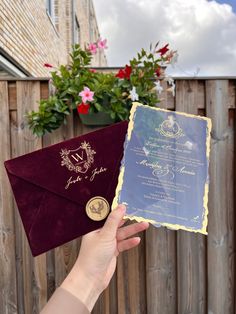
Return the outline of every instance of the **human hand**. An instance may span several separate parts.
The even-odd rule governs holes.
[[[117,260],[119,253],[137,246],[140,242],[140,238],[133,235],[147,229],[149,225],[146,222],[136,223],[126,226],[121,226],[125,223],[123,219],[126,209],[124,205],[119,205],[115,210],[110,213],[102,229],[91,232],[83,237],[79,255],[75,264],[71,271],[62,284],[61,287],[69,291],[81,300],[88,308],[91,311],[99,295],[108,285],[115,271]]]

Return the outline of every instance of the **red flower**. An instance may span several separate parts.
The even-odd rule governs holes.
[[[118,73],[117,72],[116,77],[121,78],[119,79],[123,79],[125,75],[124,70],[122,69],[120,69]]]
[[[158,66],[155,72],[156,76],[159,77],[166,75],[165,74],[165,73],[164,69],[159,66]]]
[[[46,63],[45,62],[44,67],[53,68],[53,65],[49,64],[50,63]]]
[[[83,114],[88,114],[89,112],[90,105],[88,104],[82,103],[78,105],[77,108],[78,113]]]
[[[161,67],[158,67],[155,72],[158,78],[159,77],[160,77],[162,73],[161,71]]]
[[[132,72],[132,67],[127,65],[126,64],[125,71],[125,77],[126,79],[130,79],[130,76]]]
[[[96,73],[97,71],[94,69],[90,69],[88,70],[92,73]]]
[[[118,73],[117,72],[116,77],[121,78],[119,79],[124,79],[124,78],[129,80],[130,78],[130,76],[132,72],[132,67],[127,65],[126,65],[124,69],[120,69]]]
[[[158,50],[157,53],[160,53],[162,57],[168,50],[169,52],[169,47],[168,49],[169,44],[166,44],[166,45]]]

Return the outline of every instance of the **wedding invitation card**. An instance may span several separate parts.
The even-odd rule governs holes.
[[[124,149],[124,155],[122,160],[116,194],[113,203],[113,209],[119,202],[127,205],[127,218],[138,221],[147,221],[156,226],[165,226],[171,229],[179,229],[207,234],[208,196],[208,186],[209,182],[208,173],[210,146],[211,119],[204,117],[145,106],[138,103],[134,103],[131,110],[130,119]]]

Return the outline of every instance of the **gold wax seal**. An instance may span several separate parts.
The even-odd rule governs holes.
[[[110,208],[109,204],[105,198],[98,196],[92,198],[87,202],[86,207],[86,212],[89,218],[95,221],[99,221],[104,219],[105,218],[106,218],[109,213]]]

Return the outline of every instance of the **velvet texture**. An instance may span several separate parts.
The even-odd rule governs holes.
[[[89,199],[96,196],[103,196],[111,205],[114,197],[119,173],[120,163],[123,156],[123,146],[126,134],[128,122],[125,121],[51,146],[4,162],[19,211],[33,256],[36,256],[76,238],[93,230],[100,228],[104,224],[104,220],[99,222],[91,220],[86,214],[85,207]]]

